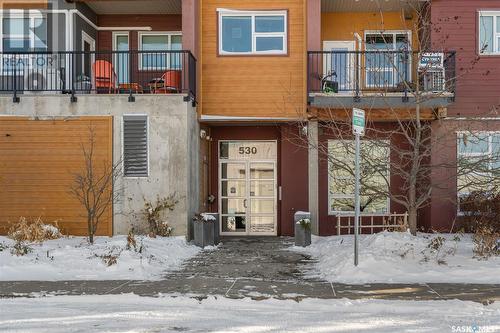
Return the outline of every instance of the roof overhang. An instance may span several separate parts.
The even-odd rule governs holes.
[[[182,14],[182,0],[71,0],[70,2],[78,2],[87,4],[97,15],[111,15],[115,14],[119,15],[132,14],[159,14],[163,15],[170,14]]]
[[[391,11],[400,11],[402,10],[409,11],[418,9],[422,5],[430,0],[322,0],[321,7],[322,5],[322,12],[377,12],[382,11],[386,12]]]

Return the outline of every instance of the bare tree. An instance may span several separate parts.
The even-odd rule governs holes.
[[[81,147],[84,163],[82,170],[74,175],[74,180],[69,191],[78,201],[86,211],[87,225],[87,231],[89,242],[93,244],[96,231],[102,218],[111,206],[118,201],[119,195],[119,191],[114,187],[116,180],[121,176],[121,161],[114,164],[110,161],[104,160],[102,164],[97,161],[96,142],[96,135],[95,128],[91,125],[89,129],[88,143],[82,143]]]
[[[361,152],[362,166],[361,189],[361,211],[376,211],[382,209],[382,202],[387,199],[401,206],[408,214],[409,227],[412,234],[416,234],[417,228],[418,212],[429,204],[434,190],[441,185],[430,182],[431,174],[437,170],[453,170],[448,173],[450,178],[459,177],[464,180],[463,186],[470,186],[477,183],[477,179],[464,177],[481,164],[483,166],[496,156],[482,156],[466,163],[461,160],[433,161],[433,157],[440,151],[452,150],[457,144],[456,136],[450,139],[449,135],[436,133],[435,128],[436,119],[444,116],[429,107],[433,100],[451,98],[450,92],[453,92],[458,79],[473,69],[479,59],[473,59],[467,68],[462,68],[459,76],[454,72],[455,53],[442,50],[436,50],[443,59],[445,69],[443,77],[436,88],[423,89],[425,85],[433,84],[432,72],[434,65],[431,60],[432,54],[425,51],[431,48],[431,34],[439,29],[438,23],[430,21],[429,1],[416,4],[411,10],[416,16],[411,27],[406,28],[414,32],[414,38],[401,43],[401,49],[393,51],[394,41],[387,40],[383,30],[375,37],[386,44],[387,48],[372,47],[366,42],[365,46],[367,50],[362,60],[360,53],[350,54],[343,61],[339,61],[334,65],[330,59],[331,66],[356,66],[347,70],[332,68],[333,73],[346,77],[351,70],[356,73],[353,79],[359,81],[362,73],[368,73],[370,62],[388,67],[394,81],[389,82],[381,75],[371,92],[372,96],[384,102],[385,117],[393,122],[389,125],[368,121],[364,147]],[[351,132],[351,109],[342,109],[324,108],[320,110],[309,110],[308,118],[317,118],[324,134],[335,140],[329,143],[315,140],[307,135],[302,137],[302,146],[318,150],[319,156],[328,160],[329,168],[329,177],[341,193],[346,188],[348,193],[354,186],[354,173],[353,158],[347,158],[354,155],[353,136]],[[406,108],[396,108],[389,98],[393,92],[399,92],[408,103]],[[354,210],[354,200],[346,198],[337,202],[344,210]],[[324,74],[316,73],[322,92],[328,92],[324,85]],[[457,128],[467,128],[471,125],[463,122]],[[318,61],[324,63],[330,61],[324,57]],[[381,26],[384,14],[380,9]],[[300,126],[307,126],[306,119]],[[409,51],[408,45],[416,51]],[[369,120],[372,115],[368,109]]]

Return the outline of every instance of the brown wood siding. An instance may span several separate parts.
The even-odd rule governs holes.
[[[74,174],[83,170],[82,143],[88,142],[90,125],[96,130],[96,164],[101,165],[112,162],[112,117],[89,117],[59,120],[36,120],[20,117],[0,118],[0,234],[5,234],[10,223],[18,221],[21,216],[35,218],[39,216],[47,223],[57,221],[65,234],[78,235],[85,235],[87,228],[85,213],[78,202],[69,193],[69,189],[74,179]],[[112,235],[112,207],[109,208],[99,225],[97,235]]]
[[[306,91],[305,76],[306,46],[307,42],[306,37],[305,20],[306,4],[304,0],[240,1],[228,1],[202,0],[201,19],[203,29],[201,35],[201,69],[202,81],[201,112],[205,115],[260,117],[297,117],[298,110],[300,114],[305,106]],[[248,10],[288,10],[288,56],[218,56],[218,17],[217,8]]]
[[[500,89],[500,56],[478,56],[478,10],[489,10],[500,11],[500,2],[495,0],[434,0],[432,4],[431,13],[433,26],[432,31],[432,45],[435,50],[457,50],[456,64],[457,72],[457,90],[455,103],[448,108],[448,116],[458,115],[465,116],[482,116],[497,108],[500,103],[499,93]]]
[[[0,0],[0,9],[44,9],[48,8],[48,0]]]

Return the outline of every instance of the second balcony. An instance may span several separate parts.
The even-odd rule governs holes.
[[[399,109],[414,108],[417,104],[424,108],[444,108],[454,101],[455,93],[455,52],[436,52],[398,51],[354,51],[335,50],[331,51],[308,51],[308,102],[313,108],[350,109],[354,107],[376,109],[394,108]]]

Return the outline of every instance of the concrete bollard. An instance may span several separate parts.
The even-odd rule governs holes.
[[[294,214],[295,236],[295,245],[305,247],[311,245],[311,214],[308,212],[303,212],[299,211]],[[302,224],[299,222],[303,221]]]

